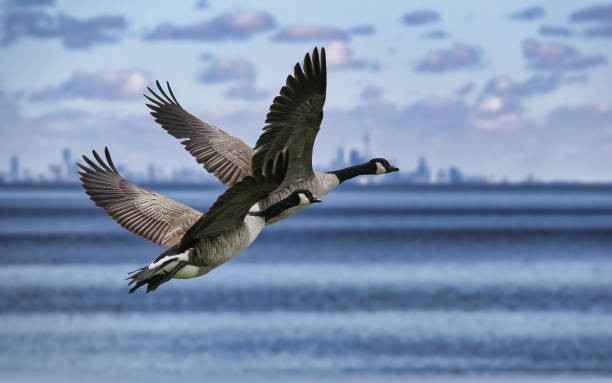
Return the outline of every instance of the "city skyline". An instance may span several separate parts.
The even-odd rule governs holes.
[[[415,162],[415,168],[406,168],[396,173],[387,174],[383,177],[367,176],[348,181],[348,183],[364,184],[481,184],[512,183],[507,178],[497,175],[477,175],[464,173],[456,166],[432,169],[424,156],[418,156]],[[69,183],[76,184],[80,183],[77,162],[86,163],[79,157],[72,157],[72,151],[68,148],[63,148],[58,158],[60,162],[47,164],[46,172],[35,173],[29,168],[21,168],[19,157],[15,155],[9,157],[9,170],[4,172],[0,166],[0,183],[6,184],[17,183]],[[194,166],[188,167],[166,169],[153,163],[148,163],[145,171],[135,171],[120,161],[116,165],[119,172],[124,178],[137,183],[171,183],[220,184],[218,180],[194,161]],[[363,138],[362,146],[342,146],[337,148],[336,155],[325,169],[315,168],[316,171],[328,171],[335,170],[364,163],[373,158],[369,150],[369,136],[366,132]],[[529,173],[525,178],[517,183],[542,183]],[[576,180],[564,179],[552,182],[575,183]]]
[[[0,55],[4,64],[0,89],[1,153],[20,156],[21,165],[36,174],[47,171],[59,151],[67,147],[77,154],[109,146],[118,162],[129,164],[136,173],[148,173],[148,163],[167,169],[192,168],[191,157],[150,118],[142,93],[157,80],[169,81],[180,104],[192,114],[253,145],[260,134],[269,105],[297,61],[316,46],[326,48],[329,69],[324,117],[313,154],[314,166],[321,168],[333,160],[338,146],[358,145],[365,130],[369,133],[371,155],[393,159],[400,168],[413,167],[416,157],[424,154],[436,169],[456,167],[469,174],[504,177],[517,183],[532,174],[543,180],[612,181],[612,144],[611,43],[612,4],[600,1],[578,2],[566,0],[495,2],[480,0],[458,2],[439,0],[416,2],[328,2],[316,0],[307,3],[227,1],[160,3],[153,5],[142,0],[90,4],[74,0],[10,1],[0,4]]]

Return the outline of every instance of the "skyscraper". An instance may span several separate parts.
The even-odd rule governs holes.
[[[62,158],[64,163],[68,165],[70,164],[71,153],[69,148],[64,148],[62,152]]]
[[[64,148],[62,151],[62,162],[60,165],[61,173],[59,177],[58,181],[63,181],[65,182],[70,180],[73,176],[72,171],[74,166],[71,162],[71,153],[69,148]]]
[[[419,182],[428,183],[431,181],[431,172],[424,157],[420,157],[418,161],[417,168],[415,174],[415,181]]]
[[[19,161],[17,156],[13,155],[10,159],[10,175],[12,179],[12,180],[16,180],[19,176]]]
[[[157,180],[157,174],[155,165],[151,163],[149,163],[147,168],[148,172],[148,181],[151,182],[156,182]]]

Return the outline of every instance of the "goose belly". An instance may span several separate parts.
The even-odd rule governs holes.
[[[198,242],[195,248],[194,266],[207,269],[205,272],[207,272],[231,259],[251,244],[256,238],[261,231],[264,225],[264,221],[261,217],[247,216],[241,226],[236,229],[229,232],[220,234],[219,236],[212,239],[205,239]]]

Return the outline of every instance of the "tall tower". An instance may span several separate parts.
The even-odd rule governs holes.
[[[151,163],[149,163],[148,166],[148,181],[151,182],[156,182],[157,178],[156,176],[157,174],[155,165]]]
[[[371,151],[370,144],[371,142],[369,133],[366,129],[366,131],[363,138],[363,156],[366,158],[370,156]]]
[[[62,151],[62,158],[64,163],[66,164],[70,164],[71,153],[69,148],[64,148]]]
[[[68,181],[71,177],[71,171],[73,167],[70,161],[71,153],[69,149],[70,148],[64,148],[62,151],[62,162],[60,165],[60,171],[61,173],[59,179],[62,181]]]
[[[19,161],[17,156],[13,155],[10,159],[10,175],[13,180],[17,179],[19,175]]]
[[[365,122],[364,128],[363,145],[363,155],[365,158],[370,157],[371,153],[371,140],[369,130],[370,132],[371,119],[368,117],[366,117]]]

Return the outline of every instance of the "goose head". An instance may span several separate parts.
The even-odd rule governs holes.
[[[370,174],[376,174],[376,175],[393,172],[399,171],[399,168],[396,167],[391,165],[388,160],[387,160],[383,158],[375,158],[371,160],[370,159],[369,163],[372,167],[372,173]]]

